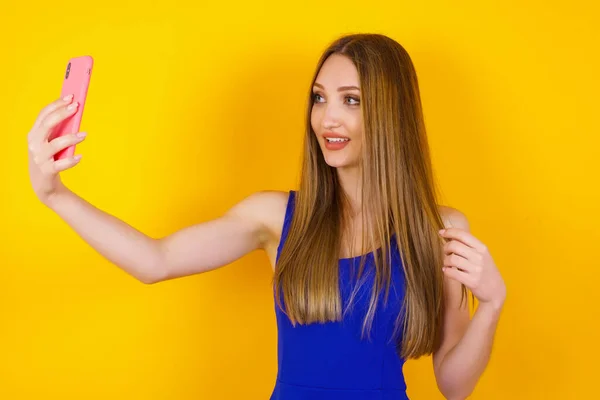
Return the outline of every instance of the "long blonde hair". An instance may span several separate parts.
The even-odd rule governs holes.
[[[362,197],[362,249],[381,249],[375,256],[375,276],[370,303],[363,325],[363,334],[371,328],[380,292],[385,288],[387,300],[391,278],[389,246],[392,235],[396,237],[404,271],[406,285],[402,308],[395,325],[403,329],[399,354],[405,358],[416,358],[433,352],[439,341],[443,312],[442,240],[437,233],[444,225],[438,209],[437,198],[416,73],[407,51],[397,42],[386,36],[378,34],[353,34],[340,37],[325,50],[318,63],[309,90],[303,158],[300,183],[295,202],[295,211],[290,223],[289,233],[281,251],[273,279],[277,305],[282,309],[281,294],[285,304],[285,312],[294,325],[316,322],[341,321],[342,305],[338,283],[338,267],[342,235],[349,203],[339,185],[335,169],[327,165],[311,126],[312,88],[321,66],[331,54],[340,54],[349,58],[358,70],[361,90],[361,107],[364,123],[364,132],[361,159]],[[361,273],[365,261],[361,256]],[[463,298],[467,292],[463,285]]]

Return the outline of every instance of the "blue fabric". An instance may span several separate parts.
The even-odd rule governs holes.
[[[407,400],[403,368],[404,360],[396,353],[397,339],[392,336],[396,319],[400,310],[405,291],[405,282],[395,237],[392,237],[391,249],[392,261],[392,281],[387,304],[384,306],[385,290],[381,293],[370,336],[361,337],[362,324],[370,299],[374,273],[373,252],[367,255],[365,269],[361,278],[361,286],[353,302],[353,307],[340,322],[316,323],[293,327],[289,319],[275,303],[275,307],[278,330],[278,370],[276,384],[269,400]],[[356,284],[352,270],[353,265],[358,268],[360,257],[339,259],[339,280],[344,310],[348,303],[349,297]],[[294,208],[296,191],[291,190],[289,195],[282,235],[277,252],[277,261],[287,236]]]

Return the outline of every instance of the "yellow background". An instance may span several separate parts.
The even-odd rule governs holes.
[[[64,181],[87,200],[152,236],[165,235],[185,226],[214,218],[254,190],[295,188],[302,140],[306,90],[320,52],[338,35],[355,32],[382,32],[399,41],[410,53],[418,71],[434,164],[444,195],[444,203],[460,209],[469,217],[474,235],[488,245],[507,283],[508,296],[491,361],[472,399],[587,399],[596,396],[600,304],[598,242],[599,167],[598,72],[599,14],[592,1],[417,2],[371,1],[213,3],[206,6],[169,2],[9,2],[0,14],[3,155],[0,159],[2,186],[0,217],[2,221],[0,299],[0,399],[268,399],[276,378],[276,328],[270,287],[271,271],[265,254],[257,252],[214,272],[146,287],[100,257],[36,199],[27,180],[26,135],[40,109],[59,95],[66,61],[71,57],[90,53],[96,61],[82,128],[90,134],[77,151],[85,156],[78,167],[64,174]],[[408,362],[405,369],[409,395],[415,399],[439,399],[429,358]]]

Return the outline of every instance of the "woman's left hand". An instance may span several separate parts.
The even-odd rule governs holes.
[[[458,228],[451,227],[440,231],[440,236],[448,240],[444,245],[444,261],[443,272],[449,277],[463,284],[470,290],[480,303],[486,303],[499,310],[503,306],[506,295],[506,289],[504,281],[486,245],[476,238],[468,231]]]

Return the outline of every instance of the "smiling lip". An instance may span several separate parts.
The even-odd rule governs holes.
[[[344,149],[343,148],[350,142],[350,138],[347,137],[337,133],[331,132],[326,132],[322,135],[324,139],[325,148],[332,151]],[[347,139],[346,141],[340,142],[330,142],[326,139],[329,138],[338,138]]]
[[[342,149],[348,145],[349,141],[337,142],[330,142],[326,140],[325,141],[325,145],[326,149],[333,151]]]
[[[327,132],[322,135],[325,138],[340,138],[351,139],[347,137],[333,132]]]

